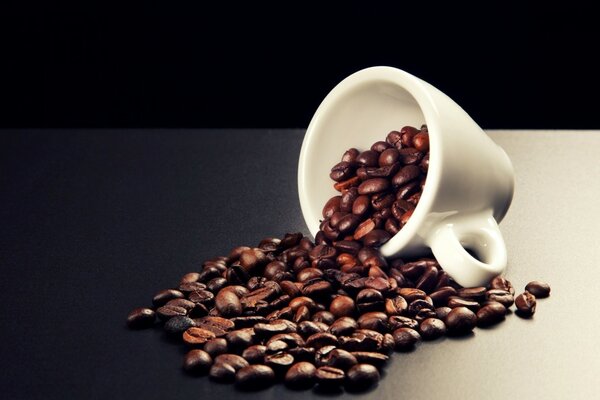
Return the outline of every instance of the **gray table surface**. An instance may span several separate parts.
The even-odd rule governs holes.
[[[258,393],[241,394],[230,386],[214,384],[205,378],[189,378],[180,371],[182,348],[165,341],[160,331],[129,332],[124,326],[124,318],[130,308],[148,304],[153,292],[177,282],[180,275],[197,266],[201,260],[225,253],[234,245],[258,243],[261,237],[306,229],[300,213],[295,179],[297,158],[303,130],[108,130],[66,131],[14,130],[0,132],[0,215],[2,223],[0,234],[0,298],[1,310],[0,391],[9,398],[142,398],[146,399],[187,398],[301,399],[314,393],[289,391],[280,385]],[[516,170],[516,189],[513,204],[501,226],[509,253],[508,277],[520,291],[529,280],[540,279],[552,284],[551,298],[539,300],[537,313],[529,321],[510,314],[505,322],[492,329],[477,329],[473,338],[445,339],[421,344],[415,352],[394,355],[378,388],[361,395],[343,394],[339,397],[397,399],[503,399],[512,398],[589,399],[598,397],[600,315],[594,308],[600,297],[600,187],[600,132],[550,131],[490,131],[490,136],[508,152]]]

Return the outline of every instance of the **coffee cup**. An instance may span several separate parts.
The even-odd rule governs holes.
[[[327,200],[337,194],[329,177],[330,168],[340,161],[341,155],[349,148],[368,149],[372,143],[384,139],[387,133],[407,125],[418,126],[426,124],[429,132],[430,152],[427,179],[419,202],[411,217],[402,229],[380,248],[385,257],[415,257],[432,252],[444,270],[460,284],[466,287],[483,285],[506,269],[507,251],[498,223],[503,219],[510,205],[514,189],[514,170],[507,155],[469,116],[462,108],[442,92],[426,82],[404,71],[390,67],[371,67],[352,74],[336,86],[324,99],[315,113],[306,132],[300,154],[298,174],[298,185],[301,208],[309,230],[314,236],[318,232],[322,209]]]

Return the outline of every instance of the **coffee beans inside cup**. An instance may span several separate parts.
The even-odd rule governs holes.
[[[551,288],[544,282],[534,281],[528,284],[524,293],[517,296],[511,283],[503,277],[496,277],[485,287],[461,288],[433,258],[405,259],[385,259],[377,249],[404,227],[417,207],[425,184],[429,163],[429,138],[426,125],[420,128],[406,127],[388,134],[385,141],[376,142],[368,149],[348,149],[329,173],[339,194],[325,202],[320,228],[314,242],[300,233],[287,234],[282,238],[265,238],[255,247],[237,246],[227,254],[204,262],[200,271],[187,273],[171,288],[159,291],[153,298],[151,307],[134,309],[127,318],[129,328],[140,329],[161,324],[166,334],[179,340],[188,349],[183,361],[183,370],[194,376],[208,375],[214,382],[230,382],[245,390],[261,390],[279,380],[292,389],[307,389],[316,386],[323,390],[337,390],[342,386],[351,391],[365,390],[377,384],[392,351],[412,351],[423,339],[432,342],[444,335],[468,335],[476,326],[487,327],[503,321],[513,303],[521,316],[530,318],[536,310],[536,297],[548,297]]]

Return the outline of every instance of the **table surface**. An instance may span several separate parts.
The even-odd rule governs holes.
[[[180,371],[183,348],[166,340],[160,330],[127,331],[124,320],[131,308],[148,305],[154,292],[177,283],[183,273],[198,269],[202,260],[224,254],[238,244],[257,244],[262,237],[306,230],[299,206],[296,183],[297,162],[303,130],[0,130],[0,340],[0,391],[6,399],[99,399],[232,398],[240,395],[233,386],[214,384],[206,378],[190,378]],[[596,398],[600,360],[597,340],[600,329],[600,314],[594,311],[600,296],[600,244],[598,230],[600,223],[600,132],[548,131],[491,131],[490,136],[507,151],[514,164],[517,179],[514,202],[501,227],[509,252],[509,278],[520,291],[529,280],[540,279],[552,284],[551,298],[539,300],[536,316],[528,321],[511,314],[503,324],[465,339],[443,339],[421,344],[414,353],[395,354],[377,388],[361,395],[341,394],[342,398],[376,396],[381,399],[417,399]],[[244,399],[307,398],[312,392],[292,392],[279,385],[261,392],[244,394]]]

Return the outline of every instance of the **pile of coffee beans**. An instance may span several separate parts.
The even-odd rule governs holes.
[[[418,202],[427,170],[428,134],[425,126],[419,130],[409,127],[389,133],[386,142],[376,142],[369,151],[347,150],[341,163],[332,168],[332,176],[341,195],[332,198],[324,208],[321,229],[314,242],[300,233],[287,234],[282,238],[265,238],[256,247],[238,246],[227,255],[204,262],[200,271],[185,274],[175,287],[160,291],[152,299],[153,307],[133,309],[126,320],[132,330],[157,326],[157,318],[166,333],[189,349],[183,360],[183,370],[192,375],[207,375],[216,382],[234,382],[239,389],[258,390],[281,380],[292,389],[307,389],[315,386],[322,390],[366,390],[377,383],[392,351],[410,351],[422,340],[433,340],[444,335],[467,335],[477,326],[489,326],[502,321],[514,303],[520,316],[529,317],[535,312],[537,298],[548,297],[551,288],[543,282],[529,282],[524,293],[517,296],[511,283],[503,277],[496,277],[486,287],[462,288],[432,258],[386,260],[377,248],[403,227]]]
[[[420,199],[425,182],[429,164],[429,138],[427,126],[423,125],[419,131],[416,127],[407,126],[398,131],[393,131],[388,134],[386,140],[374,143],[369,150],[362,151],[352,148],[345,152],[340,162],[331,169],[330,177],[335,181],[334,188],[342,193],[328,200],[322,211],[323,219],[315,239],[316,244],[331,244],[338,241],[337,247],[356,244],[346,242],[359,242],[366,246],[373,247],[381,246],[401,229],[408,221]]]

